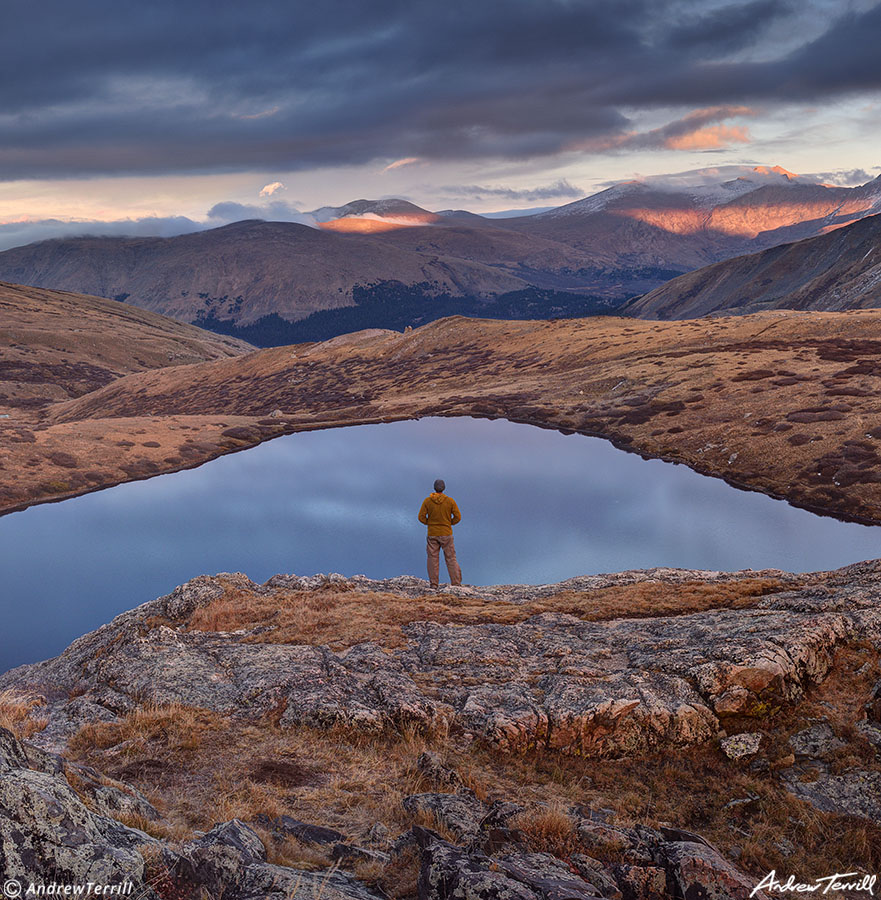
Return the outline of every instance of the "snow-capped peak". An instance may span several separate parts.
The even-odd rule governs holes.
[[[670,174],[646,176],[633,180],[615,184],[593,195],[542,214],[542,218],[553,218],[573,215],[583,215],[598,212],[623,200],[635,199],[639,193],[667,193],[689,198],[697,208],[710,208],[744,195],[769,184],[791,183],[800,177],[780,167],[727,165]]]

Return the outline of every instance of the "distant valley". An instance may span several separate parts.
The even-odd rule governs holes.
[[[416,326],[451,314],[490,318],[562,318],[609,313],[687,272],[748,253],[823,234],[881,211],[881,178],[854,189],[817,184],[777,168],[724,167],[717,176],[706,172],[621,183],[588,198],[534,215],[490,218],[461,210],[428,211],[405,200],[354,201],[341,207],[323,207],[310,213],[317,227],[287,222],[244,221],[214,229],[168,238],[85,237],[44,241],[0,253],[0,278],[13,282],[108,297],[265,346],[322,339],[359,329]]]

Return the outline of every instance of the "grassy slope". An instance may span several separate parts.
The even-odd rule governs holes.
[[[233,356],[250,349],[244,342],[220,336],[106,299],[10,284],[0,282],[0,412],[39,410],[51,402],[76,397],[109,383],[120,376],[158,367],[200,362]]]
[[[345,336],[321,344],[271,349],[235,358],[134,374],[79,398],[51,406],[44,426],[17,437],[8,429],[0,437],[7,458],[0,474],[0,509],[8,509],[181,468],[296,430],[439,415],[498,417],[606,437],[627,449],[684,463],[701,471],[809,508],[868,522],[881,522],[879,381],[881,314],[875,310],[846,313],[762,313],[753,316],[665,323],[609,318],[540,322],[445,319],[404,334],[378,331]],[[60,466],[52,459],[59,451],[69,455]]]

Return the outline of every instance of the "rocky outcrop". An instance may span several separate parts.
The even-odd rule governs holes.
[[[13,670],[0,679],[0,686],[43,693],[47,702],[38,712],[50,724],[35,740],[56,751],[84,723],[123,715],[140,704],[178,702],[252,720],[273,712],[282,727],[343,725],[369,731],[408,726],[429,729],[441,723],[510,753],[541,747],[566,753],[597,756],[634,754],[659,746],[696,744],[714,739],[729,716],[760,715],[773,706],[798,701],[807,686],[824,680],[836,649],[856,635],[881,644],[881,561],[814,576],[802,587],[771,594],[749,608],[723,608],[682,615],[585,621],[570,614],[546,612],[518,622],[453,625],[419,621],[403,625],[406,644],[390,650],[368,641],[337,652],[319,645],[259,642],[260,633],[189,631],[188,617],[232,590],[285,600],[285,591],[361,591],[367,604],[377,590],[423,597],[428,585],[412,576],[377,582],[363,578],[278,576],[259,586],[242,575],[199,576],[168,595],[129,612],[75,642],[56,659]],[[519,604],[541,597],[637,581],[661,587],[688,579],[723,585],[754,575],[653,570],[571,580],[557,585],[453,589],[472,599]]]
[[[543,897],[559,900],[597,900],[597,895],[591,884],[575,877],[555,858],[537,854],[525,859],[518,855],[509,856],[497,861],[478,854],[470,854],[442,840],[420,832],[423,848],[419,881],[419,895],[426,900],[451,900],[456,897],[471,900],[536,900]]]
[[[664,866],[673,885],[675,894],[686,900],[725,900],[729,898],[749,898],[756,884],[729,863],[712,847],[702,840],[692,840],[671,841],[661,845],[656,852],[663,857]]]
[[[838,736],[828,720],[821,719],[791,736],[789,742],[793,764],[781,770],[781,782],[790,793],[821,811],[864,819],[881,825],[881,769],[851,766],[843,770],[833,768],[837,757],[854,749],[850,743]],[[856,733],[862,737],[874,748],[881,747],[881,732],[877,731],[872,721],[867,719],[856,723]]]
[[[820,722],[799,732],[791,737],[789,743],[796,757],[802,757],[828,759],[836,750],[846,746],[845,742],[836,737],[832,728],[827,722]]]
[[[46,701],[32,713],[49,723],[26,744],[0,728],[0,872],[16,878],[137,882],[145,897],[220,896],[234,900],[286,897],[292,892],[349,900],[374,900],[376,891],[350,873],[362,864],[381,871],[414,857],[422,900],[592,900],[723,900],[749,897],[754,883],[697,835],[677,829],[622,826],[600,810],[568,809],[571,837],[562,860],[531,839],[518,798],[479,795],[465,787],[471,782],[436,752],[413,753],[419,789],[402,802],[411,830],[395,840],[381,822],[353,842],[341,831],[271,812],[247,822],[223,822],[176,845],[123,823],[135,822],[161,835],[162,813],[137,789],[63,757],[66,740],[84,725],[122,717],[146,704],[176,703],[216,711],[244,723],[267,717],[282,728],[343,726],[362,731],[447,728],[458,747],[477,742],[511,754],[537,748],[573,755],[621,756],[704,743],[735,769],[769,771],[790,793],[828,814],[856,816],[881,825],[881,768],[870,761],[878,734],[878,687],[871,688],[871,645],[881,649],[881,561],[795,579],[782,573],[708,573],[662,569],[578,578],[556,585],[451,589],[448,600],[478,611],[452,622],[405,620],[395,641],[365,640],[341,650],[303,643],[270,643],[263,623],[228,632],[196,630],[193,621],[211,621],[213,605],[260,600],[268,610],[320,592],[320,602],[375,603],[379,594],[417,600],[429,595],[425,581],[409,577],[374,582],[365,578],[278,576],[259,586],[240,574],[198,578],[80,638],[56,659],[13,670],[0,678],[0,688],[40,693]],[[762,575],[773,592],[698,612],[593,620],[583,604],[584,617],[553,611],[557,599],[637,585],[641,596],[699,582],[742,599],[740,581]],[[812,712],[781,740],[760,730],[769,711],[799,702],[807,689],[825,680],[839,649],[847,649],[863,676],[855,730]],[[338,870],[306,873],[271,863],[256,830],[269,842],[297,841],[336,861]],[[866,762],[856,768],[851,741]]]
[[[791,793],[822,811],[866,819],[881,826],[881,771],[852,770],[836,775],[827,771],[796,768],[784,775],[784,783]]]
[[[529,835],[513,826],[524,808],[502,798],[486,804],[470,792],[411,795],[402,803],[415,824],[395,841],[391,855],[349,845],[339,831],[282,817],[272,822],[263,816],[262,826],[307,844],[334,845],[335,866],[309,873],[267,862],[267,847],[249,824],[233,819],[177,844],[155,838],[96,810],[93,795],[82,796],[64,776],[70,764],[17,740],[11,733],[0,728],[0,876],[28,885],[132,884],[129,894],[148,900],[203,896],[237,900],[288,900],[293,895],[334,900],[377,900],[380,894],[346,870],[354,862],[367,861],[381,866],[398,864],[402,854],[415,854],[420,900],[599,900],[667,900],[712,897],[718,900],[746,900],[753,883],[697,835],[674,830],[610,825],[575,807],[566,813],[583,851],[563,858],[533,849]],[[600,842],[615,856],[603,862],[591,855]],[[454,838],[449,841],[423,823],[431,820]]]
[[[145,865],[140,849],[157,843],[143,832],[122,825],[110,817],[96,813],[86,805],[58,768],[51,766],[46,771],[31,767],[33,756],[10,732],[0,728],[0,872],[8,879],[31,880],[53,875],[55,879],[76,882],[120,883],[126,880],[144,881]]]
[[[613,900],[664,900],[671,897],[687,900],[746,900],[754,890],[756,882],[737,869],[699,835],[674,829],[628,828],[597,823],[575,808],[567,813],[583,843],[585,853],[574,853],[564,861],[548,853],[531,851],[527,842],[506,845],[497,852],[483,852],[486,843],[475,833],[465,845],[451,843],[429,829],[417,825],[410,831],[420,850],[419,897],[423,900],[452,900],[457,897],[478,900],[594,900],[601,897]],[[607,858],[610,852],[618,858],[604,862],[590,855],[599,834],[605,832],[602,841]],[[765,897],[760,891],[753,896]]]
[[[88,788],[83,793],[80,779],[67,780],[72,766],[60,757],[41,769],[50,758],[36,748],[18,741],[9,731],[0,728],[0,879],[17,881],[25,891],[29,886],[68,885],[132,885],[126,895],[148,900],[198,896],[223,897],[232,900],[271,900],[289,898],[293,887],[334,900],[375,900],[376,896],[367,886],[340,872],[305,872],[268,863],[266,848],[252,828],[237,820],[217,825],[207,833],[175,846],[125,825],[98,810],[107,801]]]
[[[48,700],[40,715],[50,719],[39,743],[58,749],[66,736],[85,722],[124,714],[142,702],[175,702],[253,718],[279,709],[281,726],[343,724],[370,730],[407,724],[429,728],[443,720],[508,752],[537,746],[586,755],[627,754],[666,744],[692,744],[713,739],[726,715],[755,713],[771,703],[792,702],[827,673],[835,649],[854,634],[877,639],[881,631],[881,566],[876,563],[849,567],[800,589],[767,596],[753,609],[715,609],[686,615],[587,622],[567,614],[545,613],[515,624],[478,624],[454,627],[431,622],[415,622],[404,627],[409,643],[389,653],[375,643],[362,643],[338,653],[321,646],[248,642],[248,634],[190,631],[182,626],[195,609],[209,605],[231,587],[260,594],[339,587],[368,594],[377,590],[423,595],[426,583],[411,577],[376,583],[363,579],[277,577],[257,586],[241,575],[199,578],[81,638],[56,659],[15,670],[0,678],[0,686],[40,691]],[[489,599],[521,603],[538,596],[600,586],[627,577],[663,583],[700,574],[662,571],[573,580],[556,586],[471,589]],[[435,687],[429,695],[422,686],[428,677]]]

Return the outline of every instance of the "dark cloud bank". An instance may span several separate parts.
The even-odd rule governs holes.
[[[626,150],[670,141],[662,132],[644,140],[633,137],[633,110],[716,108],[818,100],[881,88],[881,6],[833,18],[822,36],[808,39],[781,58],[751,57],[750,50],[770,26],[783,27],[797,37],[806,5],[777,0],[756,0],[713,6],[699,0],[404,0],[330,0],[313,6],[281,0],[195,0],[121,4],[107,0],[14,2],[4,8],[4,52],[0,57],[0,178],[70,177],[94,174],[284,170],[402,158],[538,157],[576,146]],[[673,130],[700,126],[677,115]]]

